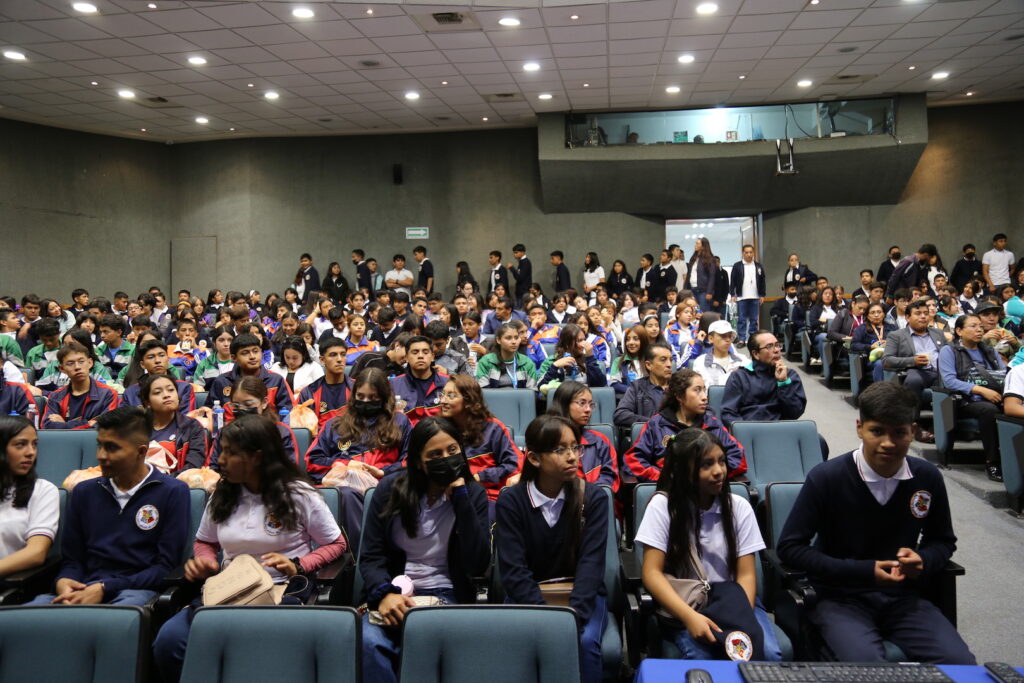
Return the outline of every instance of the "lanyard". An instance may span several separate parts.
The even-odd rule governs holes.
[[[512,371],[511,375],[512,387],[517,390],[518,386],[517,358],[518,354],[514,354],[512,361]]]

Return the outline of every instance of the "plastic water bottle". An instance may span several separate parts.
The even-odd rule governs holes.
[[[224,411],[219,400],[215,400],[213,407],[214,423],[215,431],[218,433],[224,428]]]
[[[279,411],[280,421],[283,424],[290,425],[290,412],[287,408],[283,408]]]
[[[632,365],[629,365],[626,374],[626,384],[630,385],[636,381],[637,375]]]
[[[26,415],[27,419],[31,421],[36,429],[40,428],[39,427],[39,414],[37,406],[34,399],[29,405]]]

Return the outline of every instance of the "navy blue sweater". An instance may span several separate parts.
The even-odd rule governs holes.
[[[502,584],[510,601],[514,603],[540,605],[546,604],[537,585],[538,581],[573,575],[575,580],[569,603],[583,622],[590,618],[594,607],[594,596],[606,594],[604,583],[605,561],[608,527],[608,505],[605,493],[595,484],[585,483],[583,529],[575,568],[560,567],[562,548],[566,541],[568,521],[575,512],[564,505],[555,527],[549,527],[540,508],[532,507],[526,482],[502,490],[496,508],[496,535],[498,562]]]
[[[110,600],[124,589],[158,590],[163,579],[181,563],[186,544],[190,520],[190,496],[187,484],[154,470],[122,510],[116,501],[110,480],[106,477],[86,481],[76,486],[69,500],[62,546],[63,563],[57,579],[68,578],[87,584],[102,581],[104,585],[104,601]]]
[[[883,589],[874,585],[874,565],[878,560],[894,560],[900,547],[913,548],[924,561],[923,577],[941,571],[954,552],[956,545],[944,481],[940,472],[934,465],[920,458],[906,458],[913,478],[900,482],[885,506],[879,504],[859,475],[853,456],[850,452],[817,466],[809,473],[784,527],[778,546],[779,558],[789,566],[807,572],[813,584],[825,595],[850,594]],[[916,591],[917,581],[904,581],[884,589],[888,592]]]

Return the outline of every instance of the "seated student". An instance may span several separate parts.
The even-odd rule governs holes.
[[[564,293],[558,292],[551,300],[551,308],[548,312],[547,317],[548,324],[559,325],[569,322],[565,318],[571,313],[569,310],[569,303],[568,299]]]
[[[224,445],[221,466],[222,477],[211,497],[198,528],[193,548],[194,556],[185,563],[185,579],[195,582],[203,581],[216,574],[239,555],[248,554],[257,558],[270,574],[275,584],[288,584],[282,604],[302,605],[316,590],[315,572],[342,556],[346,548],[345,537],[321,495],[309,484],[286,454],[276,431],[267,420],[247,415],[236,420],[225,428],[220,438]],[[173,682],[179,680],[194,611],[203,601],[198,597],[191,605],[181,610],[162,626],[153,644],[154,659],[164,681]]]
[[[301,323],[299,316],[293,312],[285,312],[281,319],[279,326],[270,339],[270,346],[274,360],[280,360],[281,356],[281,349],[285,338],[295,335],[299,324]]]
[[[472,376],[473,374],[468,365],[466,356],[450,348],[449,344],[450,338],[450,333],[447,323],[439,319],[436,319],[427,324],[424,335],[430,340],[435,365],[445,370],[449,376],[460,374]]]
[[[991,346],[1001,343],[1009,344],[1014,354],[1022,348],[1021,340],[1008,328],[1013,324],[1008,320],[1006,325],[1001,324],[1004,312],[1002,304],[993,298],[987,298],[980,301],[975,308],[975,314],[979,316],[984,331],[983,341]]]
[[[907,289],[900,289],[895,292],[895,303],[887,312],[885,322],[896,329],[903,329],[908,326],[909,318],[907,309],[912,297],[911,291]]]
[[[230,346],[235,335],[233,326],[225,325],[215,328],[212,334],[212,351],[199,362],[195,369],[191,382],[205,389],[217,377],[230,371],[234,364],[231,358]]]
[[[289,458],[298,463],[303,454],[297,452],[295,436],[290,427],[279,419],[279,415],[270,408],[266,384],[258,377],[249,375],[238,378],[226,391],[230,396],[230,402],[224,406],[224,425],[211,423],[208,428],[213,435],[207,465],[219,471],[219,460],[221,449],[220,433],[225,425],[242,415],[257,414],[275,423],[282,440],[283,446]],[[211,410],[203,408],[204,419],[208,416],[212,419]]]
[[[559,331],[558,326],[547,322],[547,309],[541,304],[534,303],[527,309],[529,325],[529,336],[532,341],[537,341],[543,343],[556,344]]]
[[[462,334],[461,317],[459,312],[455,305],[451,304],[443,304],[440,308],[435,318],[445,323],[449,330],[449,333],[452,338],[457,338]],[[463,342],[457,345],[456,350],[464,355],[468,355],[468,349]]]
[[[21,322],[14,310],[7,308],[0,308],[0,361],[11,361],[19,368],[25,368],[25,355],[17,341],[17,334],[21,327]]]
[[[54,359],[46,367],[41,375],[36,378],[35,385],[45,396],[59,388],[68,385],[68,376],[61,372],[58,361]],[[89,357],[95,359],[96,354],[91,335],[84,330],[73,328],[62,336],[62,342],[66,344],[71,341],[75,341],[85,349]],[[104,384],[110,384],[112,380],[107,369],[98,362],[94,362],[89,374],[95,380]]]
[[[866,370],[864,380],[867,384],[873,381],[882,381],[884,377],[881,355],[884,351],[887,335],[897,328],[886,323],[884,304],[878,303],[873,303],[868,306],[865,323],[853,330],[850,346],[851,353],[862,355]],[[870,359],[873,352],[877,356],[874,360]]]
[[[651,344],[661,341],[666,341],[658,315],[648,310],[644,311],[637,326],[647,333],[648,339]],[[653,304],[646,304],[641,304],[641,308],[648,307],[653,307]],[[673,352],[675,356],[674,348]]]
[[[301,391],[312,382],[323,376],[323,367],[318,363],[314,363],[309,354],[305,341],[296,335],[284,339],[281,345],[281,353],[282,361],[275,363],[271,371],[284,379],[286,385],[293,395]]]
[[[4,373],[0,373],[0,417],[14,414],[27,417],[30,407],[35,405],[32,388],[24,382],[24,375],[9,362],[3,362]],[[8,377],[8,371],[13,368],[12,376]]]
[[[43,565],[57,532],[59,517],[59,499],[57,486],[37,476],[35,467],[38,449],[37,431],[30,421],[24,418],[3,413],[0,417],[0,530],[0,578],[18,572]]]
[[[332,324],[328,317],[329,313],[335,306],[331,298],[321,294],[321,298],[316,302],[315,311],[308,316],[307,321],[312,325],[315,335],[318,337],[325,331],[332,328]]]
[[[780,559],[788,566],[806,573],[819,598],[809,616],[838,661],[885,662],[883,638],[899,646],[911,661],[951,664],[975,664],[975,659],[955,629],[934,604],[919,595],[920,582],[941,572],[956,548],[944,480],[937,467],[923,458],[907,458],[915,430],[916,397],[909,389],[888,381],[870,385],[860,396],[857,429],[862,445],[856,450],[820,464],[809,473],[786,522],[777,546]]]
[[[322,429],[325,424],[338,415],[340,410],[348,403],[352,382],[345,374],[346,360],[346,342],[339,339],[330,338],[320,344],[320,362],[323,368],[323,375],[306,386],[299,394],[297,403],[302,404],[311,400],[311,408],[318,414],[318,429]]]
[[[93,380],[90,374],[95,360],[81,344],[71,340],[58,351],[57,356],[60,371],[69,377],[69,384],[48,395],[46,406],[40,424],[42,429],[83,429],[92,428],[99,416],[116,408],[119,404],[118,395],[112,388]]]
[[[672,348],[676,361],[676,368],[689,367],[691,360],[699,355],[703,340],[707,337],[699,331],[699,326],[693,307],[683,303],[676,307],[676,320],[665,329],[663,336]]]
[[[840,305],[834,288],[825,286],[820,292],[819,300],[811,309],[809,330],[813,343],[813,348],[819,355],[816,360],[820,363],[820,353],[827,336],[827,331],[832,321],[839,313]]]
[[[605,318],[602,307],[595,305],[589,307],[584,311],[589,322],[590,326],[590,332],[601,338],[606,343],[610,355],[613,349],[617,349],[617,341],[615,336],[605,325]]]
[[[384,307],[379,310],[377,320],[377,325],[372,331],[369,338],[381,347],[385,348],[389,347],[394,338],[401,332],[401,324],[397,321],[397,317],[395,309],[388,307]]]
[[[365,586],[365,598],[368,608],[379,614],[385,626],[370,624],[368,614],[362,617],[363,681],[385,683],[397,681],[402,625],[405,614],[414,603],[394,582],[400,576],[411,581],[415,596],[433,596],[448,604],[476,602],[476,591],[472,577],[482,575],[490,562],[490,540],[486,492],[470,475],[457,427],[444,418],[426,418],[417,425],[410,436],[408,467],[382,479],[373,496],[360,550],[359,567]]]
[[[519,351],[524,354],[534,363],[535,367],[539,367],[547,357],[546,353],[540,342],[536,341],[531,341],[529,338],[528,326],[522,320],[514,319],[508,322],[519,332],[520,340]]]
[[[379,348],[377,343],[366,335],[367,322],[363,315],[352,313],[347,316],[346,321],[348,328],[346,343],[346,365],[353,366],[363,354],[370,351],[375,351]]]
[[[143,605],[156,597],[164,579],[178,564],[187,540],[190,510],[188,486],[160,472],[145,461],[152,430],[150,417],[141,408],[122,406],[97,417],[97,459],[103,476],[79,483],[68,502],[61,549],[63,558],[58,574],[54,594],[39,595],[28,604],[112,604]]]
[[[726,631],[740,630],[755,644],[753,656],[758,660],[781,661],[781,653],[771,621],[756,595],[756,553],[765,548],[752,507],[746,499],[729,492],[727,460],[721,443],[712,433],[701,430],[686,430],[671,439],[667,447],[666,468],[658,482],[658,493],[651,499],[634,540],[643,545],[643,583],[659,606],[659,622],[663,636],[676,644],[685,659],[713,660],[724,659],[729,649],[717,644]],[[719,599],[715,604],[696,609],[687,603],[668,581],[668,577],[694,579],[706,577]]]
[[[499,327],[504,323],[511,321],[514,317],[512,300],[505,296],[495,297],[494,309],[492,314],[487,319],[484,324],[483,333],[487,335],[494,335]]]
[[[593,356],[593,347],[586,341],[586,333],[577,325],[570,323],[563,327],[553,354],[547,358],[537,371],[539,386],[543,386],[554,380],[561,382],[570,379],[582,382],[591,387],[600,387],[607,386],[607,377]]]
[[[21,348],[27,362],[27,355],[30,350],[39,343],[36,325],[45,319],[41,317],[41,302],[36,294],[25,294],[21,300],[21,325],[16,334],[16,340]],[[55,336],[59,335],[59,324]]]
[[[464,375],[454,375],[448,382],[441,395],[441,416],[452,421],[459,430],[465,453],[473,478],[482,484],[486,491],[489,501],[489,519],[494,520],[494,504],[502,488],[519,473],[522,462],[522,454],[516,446],[507,427],[489,412],[480,387],[472,377]]]
[[[250,334],[240,334],[233,339],[230,346],[231,356],[235,364],[232,370],[215,378],[208,388],[206,407],[212,408],[216,400],[224,407],[226,420],[231,418],[233,408],[229,404],[231,387],[235,382],[244,377],[255,377],[261,380],[267,388],[268,409],[276,416],[283,410],[292,410],[292,399],[286,385],[279,375],[270,373],[262,367],[262,350],[260,338]]]
[[[340,307],[335,307],[330,309],[327,315],[327,320],[328,324],[320,330],[314,333],[318,341],[322,341],[330,338],[347,339],[349,335],[348,326],[348,315],[346,311]],[[364,323],[364,333],[365,331],[365,321]]]
[[[181,369],[185,378],[191,379],[194,375],[200,362],[210,354],[208,341],[204,338],[200,339],[200,331],[195,319],[187,318],[179,322],[172,338],[176,337],[177,342],[172,345],[168,341],[168,356],[170,364]]]
[[[476,380],[482,388],[491,388],[536,389],[538,373],[532,360],[519,350],[521,337],[515,326],[510,323],[505,323],[498,328],[495,351],[485,355],[477,361]]]
[[[167,347],[164,342],[156,339],[146,339],[137,348],[135,355],[139,360],[138,368],[142,371],[135,382],[126,387],[122,399],[125,404],[133,406],[141,406],[139,381],[147,375],[165,375],[170,377],[176,386],[179,397],[179,411],[183,416],[195,409],[195,396],[190,383],[173,377],[169,373]],[[129,372],[126,381],[132,381],[134,372]]]
[[[698,427],[712,434],[721,443],[727,457],[728,477],[733,478],[746,472],[747,466],[744,447],[729,432],[719,419],[707,410],[707,392],[701,376],[693,371],[686,368],[673,372],[658,413],[648,420],[635,441],[624,455],[625,468],[641,481],[656,481],[663,470],[667,443],[671,437],[690,427]]]
[[[569,603],[580,620],[581,681],[595,683],[602,680],[601,640],[608,618],[604,582],[605,560],[609,519],[605,495],[596,484],[578,480],[578,472],[584,449],[579,443],[578,427],[562,416],[543,415],[531,422],[526,432],[527,451],[520,483],[506,489],[498,499],[496,513],[496,547],[499,569],[507,603],[538,605],[547,604],[539,583],[548,580],[564,581],[566,577],[573,577]]]
[[[647,346],[644,356],[644,365],[645,375],[631,384],[619,402],[613,414],[614,425],[629,430],[634,423],[647,421],[657,413],[663,402],[665,390],[673,373],[672,349],[663,341]]]
[[[730,375],[737,369],[748,363],[747,359],[735,353],[732,347],[735,338],[735,334],[730,323],[724,320],[717,320],[708,326],[708,335],[712,344],[711,350],[697,357],[693,362],[693,368],[704,380],[706,386],[724,386]]]
[[[494,339],[481,333],[482,322],[479,312],[473,311],[467,311],[461,320],[463,333],[460,337],[467,347],[469,351],[467,360],[472,368],[478,359],[494,350],[496,343]]]
[[[362,354],[349,373],[351,377],[357,376],[364,370],[370,367],[380,369],[389,378],[403,374],[406,370],[405,365],[406,359],[405,342],[414,335],[402,333],[395,338],[390,347],[384,348]]]
[[[595,361],[603,364],[606,369],[609,365],[609,360],[610,352],[606,341],[603,336],[594,332],[592,328],[591,322],[584,311],[579,311],[568,317],[569,323],[575,325],[580,328],[585,336],[586,343],[590,345],[593,357]]]
[[[123,387],[127,387],[138,382],[147,370],[141,366],[142,355],[140,348],[145,341],[154,340],[163,343],[160,333],[150,327],[140,327],[135,337],[134,348],[129,364],[122,369],[115,381]],[[180,368],[165,362],[167,373],[176,379],[183,380],[184,376]]]
[[[980,320],[974,313],[958,317],[954,325],[956,340],[940,349],[938,356],[939,377],[942,385],[958,396],[956,411],[958,416],[977,419],[985,454],[987,476],[994,481],[1002,481],[1002,476],[998,434],[995,418],[1001,411],[1002,395],[1006,365],[1000,355],[989,345],[982,342],[983,332]]]
[[[101,362],[110,372],[111,377],[118,377],[121,370],[129,365],[135,346],[124,339],[126,328],[124,318],[115,314],[107,314],[99,319],[99,332],[102,343],[97,347],[96,352]]]
[[[890,333],[887,338],[883,360],[883,369],[893,371],[907,371],[903,384],[920,398],[924,390],[933,386],[938,379],[937,358],[939,350],[948,343],[942,332],[929,325],[929,313],[927,301],[920,299],[909,304],[906,309],[909,322],[907,327]],[[925,442],[931,442],[934,438],[930,432],[919,429],[916,438]]]
[[[612,363],[609,378],[611,385],[615,390],[616,396],[620,397],[626,393],[631,385],[641,378],[646,377],[646,368],[644,364],[644,360],[649,343],[647,336],[643,334],[634,326],[625,330],[623,334],[623,353],[616,356]]]
[[[776,328],[781,331],[781,324],[786,320],[791,320],[794,325],[794,334],[797,330],[797,324],[801,329],[803,325],[803,320],[798,320],[793,314],[793,308],[798,304],[798,286],[796,282],[790,281],[783,286],[784,296],[776,300],[772,306],[769,313],[772,320],[780,327]]]
[[[609,486],[613,492],[617,492],[620,486],[618,457],[614,445],[605,435],[587,428],[591,421],[595,405],[592,393],[586,385],[571,380],[562,383],[555,392],[547,414],[566,418],[575,425],[580,434],[579,444],[584,448],[579,460],[579,475],[587,481],[596,484]]]
[[[140,381],[138,394],[141,404],[150,414],[153,426],[150,442],[156,442],[172,456],[174,464],[170,471],[174,473],[190,468],[198,468],[205,465],[209,448],[208,433],[200,422],[181,413],[179,409],[180,397],[174,380],[167,375],[155,374],[148,374]]]
[[[390,379],[391,388],[395,396],[396,408],[407,415],[413,427],[422,418],[439,414],[440,394],[448,379],[448,375],[440,371],[434,364],[432,345],[429,339],[419,334],[409,338],[405,343],[407,372]]]
[[[46,369],[52,362],[57,360],[57,353],[61,346],[60,324],[55,320],[50,318],[43,318],[35,326],[35,332],[41,342],[29,350],[25,357],[25,367],[34,371],[36,378],[42,378],[45,374]]]
[[[727,427],[737,420],[758,420],[763,421],[796,420],[802,415],[806,406],[806,397],[800,378],[794,370],[788,368],[781,356],[781,345],[772,333],[762,330],[752,334],[748,341],[748,350],[753,362],[733,372],[728,376],[720,417]]]

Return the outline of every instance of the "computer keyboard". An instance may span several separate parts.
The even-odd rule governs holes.
[[[935,665],[911,663],[892,663],[870,664],[818,662],[807,663],[785,662],[743,662],[739,664],[740,672],[747,683],[929,683],[946,682],[952,680]]]

